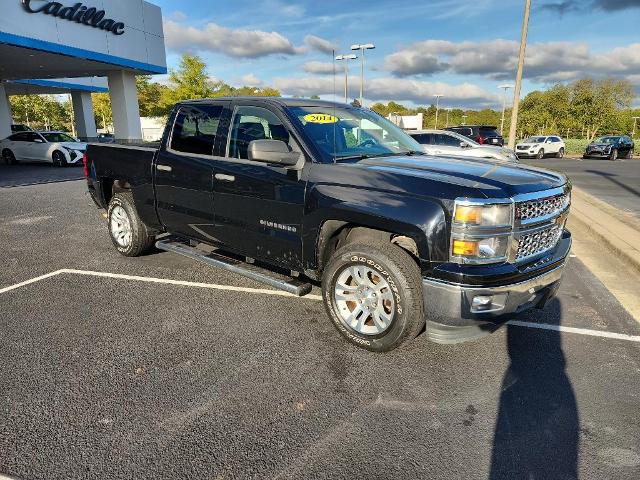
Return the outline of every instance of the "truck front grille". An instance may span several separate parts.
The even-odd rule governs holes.
[[[516,256],[516,262],[535,255],[546,251],[554,247],[561,238],[564,227],[564,225],[554,224],[553,226],[533,233],[524,234],[518,238],[518,246]]]
[[[516,220],[523,221],[533,221],[537,218],[544,218],[558,214],[565,210],[569,205],[570,201],[570,197],[567,193],[554,196],[516,203],[516,209],[515,214]]]

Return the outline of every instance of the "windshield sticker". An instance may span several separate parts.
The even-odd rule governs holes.
[[[336,123],[338,122],[338,118],[332,115],[326,114],[312,113],[314,114],[308,114],[303,117],[306,123],[310,123],[325,124]]]

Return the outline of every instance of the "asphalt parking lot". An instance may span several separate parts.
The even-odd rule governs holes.
[[[557,159],[549,158],[542,160],[524,160],[525,163],[564,172],[570,177],[574,185],[610,204],[640,217],[640,160],[636,159],[611,161],[604,159]]]
[[[122,479],[334,478],[533,479],[636,479],[640,477],[640,327],[577,258],[571,258],[559,296],[543,311],[529,312],[490,337],[473,343],[450,346],[432,345],[422,336],[403,348],[381,356],[347,345],[328,322],[316,288],[310,298],[290,298],[249,280],[163,252],[132,260],[119,256],[110,243],[103,218],[88,198],[81,180],[0,189],[0,334],[0,473],[24,479],[97,478]]]

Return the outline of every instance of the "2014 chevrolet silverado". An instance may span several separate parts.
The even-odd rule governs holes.
[[[380,116],[363,108],[312,100],[268,98],[231,98],[181,102],[174,108],[158,149],[131,145],[90,144],[84,161],[89,191],[99,207],[107,209],[109,233],[116,249],[125,256],[138,256],[155,247],[238,273],[301,296],[311,291],[310,281],[321,282],[326,312],[338,331],[353,344],[374,351],[388,351],[424,331],[433,342],[450,343],[478,338],[497,329],[511,315],[533,307],[542,308],[556,292],[571,245],[571,234],[565,229],[570,203],[571,186],[563,175],[518,164],[488,160],[426,156],[412,138]]]

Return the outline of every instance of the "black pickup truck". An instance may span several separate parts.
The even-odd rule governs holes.
[[[158,149],[132,145],[90,144],[84,161],[89,191],[98,206],[108,210],[108,231],[117,250],[128,257],[144,254],[153,246],[244,275],[297,295],[307,295],[313,282],[320,282],[328,316],[341,334],[353,344],[374,351],[389,351],[425,330],[431,341],[451,343],[478,338],[493,331],[516,313],[535,307],[542,308],[557,290],[571,244],[571,234],[565,229],[570,203],[571,187],[565,176],[540,169],[493,160],[432,157],[423,154],[419,144],[382,117],[366,109],[314,100],[269,98],[224,98],[183,102],[175,106]]]

